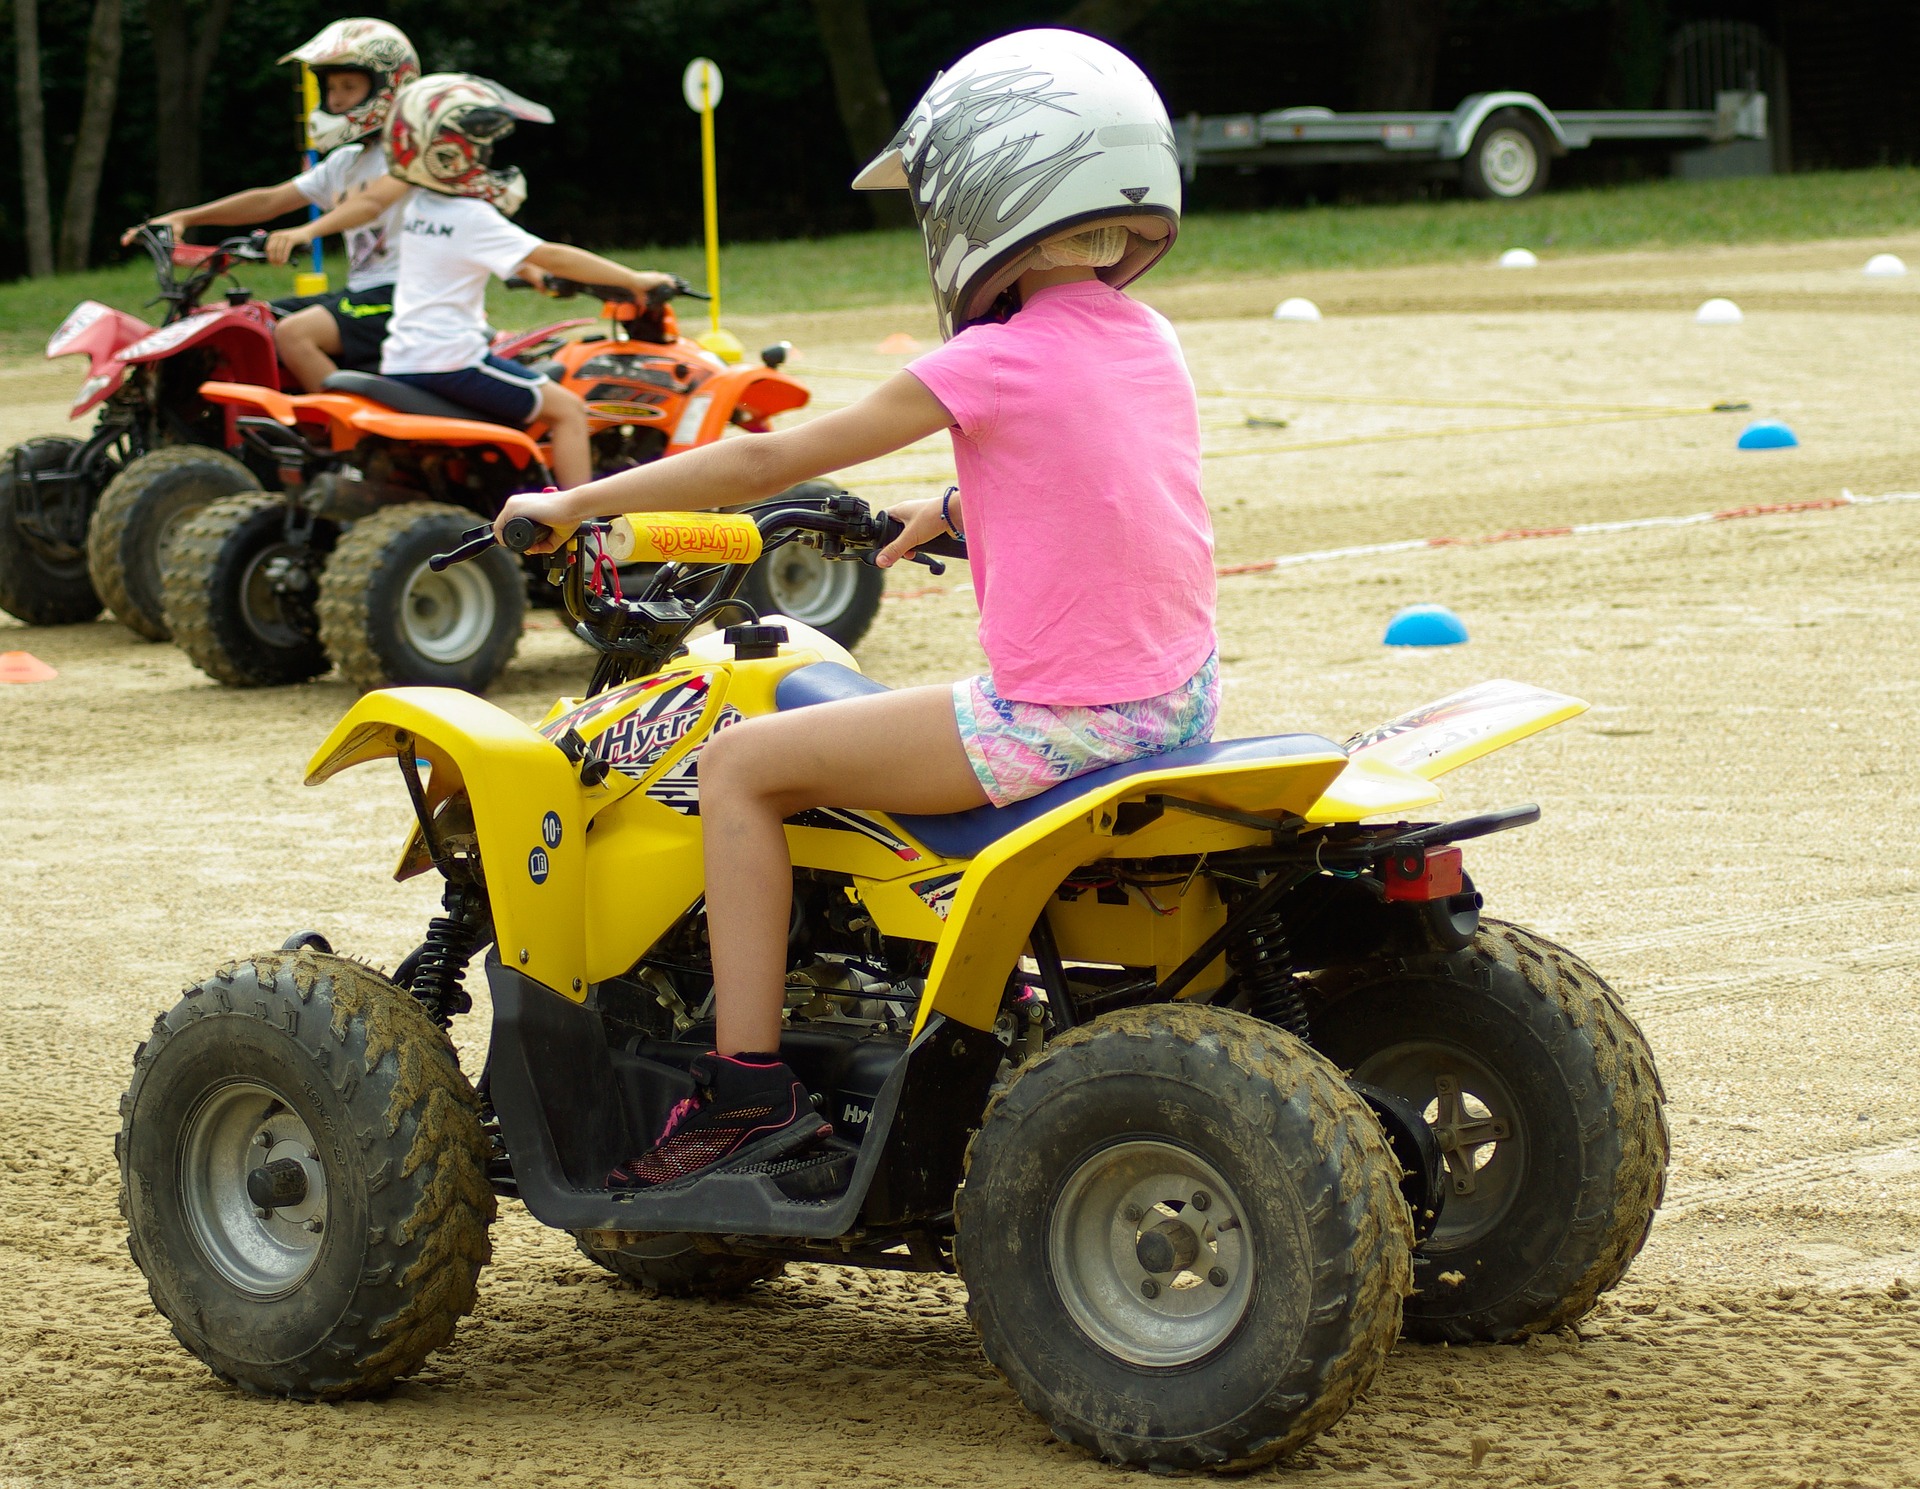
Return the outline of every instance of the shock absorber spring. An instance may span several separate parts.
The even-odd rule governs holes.
[[[1310,1032],[1306,1007],[1291,969],[1292,954],[1284,920],[1277,911],[1257,919],[1227,951],[1227,960],[1249,1000],[1249,1012],[1255,1017],[1275,1025],[1305,1040]]]
[[[471,998],[462,981],[466,964],[486,938],[468,897],[450,884],[446,898],[448,914],[431,919],[424,941],[402,964],[395,976],[443,1028],[450,1025],[452,1018],[471,1009]]]

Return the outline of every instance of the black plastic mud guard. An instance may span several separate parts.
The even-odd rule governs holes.
[[[495,1011],[488,1064],[489,1091],[523,1202],[539,1221],[559,1229],[719,1233],[770,1237],[829,1238],[844,1234],[860,1222],[879,1226],[949,1211],[970,1132],[977,1125],[1005,1049],[992,1034],[934,1017],[910,1045],[881,1088],[846,1191],[823,1199],[791,1200],[764,1173],[723,1173],[650,1190],[610,1191],[600,1186],[609,1169],[636,1154],[599,1013],[556,994],[490,955],[486,968]]]

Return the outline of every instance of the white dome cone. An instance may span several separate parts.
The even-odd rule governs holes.
[[[1706,301],[1698,308],[1695,318],[1697,323],[1706,325],[1740,324],[1744,318],[1738,306],[1729,299],[1716,297]]]
[[[1279,321],[1300,322],[1319,322],[1322,318],[1321,312],[1313,302],[1305,298],[1293,297],[1285,300],[1274,310],[1272,318]]]
[[[1862,272],[1869,277],[1903,277],[1907,272],[1905,264],[1897,255],[1883,252],[1872,256],[1865,265]]]
[[[1537,256],[1530,250],[1523,248],[1512,248],[1502,253],[1498,261],[1498,266],[1505,269],[1530,269],[1538,266]]]

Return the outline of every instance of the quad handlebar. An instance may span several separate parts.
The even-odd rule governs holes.
[[[598,548],[606,523],[585,523],[564,545],[541,557],[579,636],[603,655],[590,690],[592,694],[652,671],[679,652],[688,634],[723,611],[736,609],[757,620],[753,607],[737,597],[752,563],[662,563],[652,570],[635,598],[603,594],[597,581],[611,562]],[[875,515],[862,499],[839,490],[826,496],[785,496],[742,511],[760,530],[763,553],[793,541],[807,541],[829,559],[871,562],[904,529],[899,520],[884,512]],[[528,518],[514,518],[497,540],[490,525],[471,528],[453,550],[428,560],[435,572],[479,556],[496,545],[521,554],[553,530]],[[965,541],[942,535],[919,547],[913,560],[943,574],[940,558],[967,558]]]
[[[168,320],[195,309],[207,288],[239,262],[265,263],[265,232],[256,232],[230,237],[215,245],[202,246],[177,242],[169,230],[144,222],[136,227],[137,240],[152,260],[160,299],[169,303]],[[175,268],[191,268],[194,272],[183,280],[176,278]]]
[[[641,298],[631,287],[579,281],[559,276],[547,275],[544,291],[553,298],[566,299],[584,295],[607,303],[632,305],[641,303]],[[676,298],[711,300],[710,294],[692,289],[685,279],[675,276],[669,283],[657,285],[646,293],[644,301],[647,308],[659,307]],[[529,282],[517,278],[506,281],[508,290],[522,290],[535,288]]]

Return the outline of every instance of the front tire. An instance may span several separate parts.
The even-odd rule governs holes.
[[[1574,954],[1516,926],[1485,920],[1468,950],[1338,974],[1319,984],[1327,1000],[1311,1009],[1312,1042],[1359,1081],[1384,1088],[1424,1111],[1446,1156],[1448,1187],[1436,1228],[1414,1254],[1415,1293],[1407,1302],[1405,1328],[1411,1339],[1453,1343],[1500,1341],[1553,1330],[1580,1318],[1618,1281],[1643,1245],[1664,1190],[1669,1145],[1660,1084],[1645,1039],[1605,982]]]
[[[644,1293],[669,1297],[726,1297],[738,1295],[759,1283],[777,1278],[786,1268],[780,1259],[740,1256],[702,1249],[691,1235],[680,1233],[575,1232],[576,1244],[583,1255]]]
[[[1339,1419],[1379,1371],[1398,1332],[1412,1237],[1396,1164],[1374,1116],[1330,1064],[1290,1035],[1227,1010],[1163,1004],[1108,1015],[1063,1035],[994,1098],[969,1152],[965,1183],[956,1200],[957,1260],[968,1289],[968,1311],[989,1358],[1056,1434],[1114,1461],[1167,1469],[1251,1467],[1292,1451]]]
[[[87,533],[87,564],[95,590],[117,619],[138,635],[156,642],[170,639],[162,592],[168,542],[183,520],[218,499],[259,490],[259,481],[241,462],[218,450],[195,445],[175,445],[155,450],[130,462],[104,489]]]
[[[76,624],[94,619],[102,607],[88,573],[86,551],[22,529],[22,478],[31,479],[35,474],[68,470],[80,444],[78,440],[61,436],[25,440],[0,456],[0,608],[28,625]]]
[[[199,668],[220,683],[248,687],[296,683],[323,674],[330,667],[313,610],[314,557],[306,543],[292,541],[287,534],[288,503],[276,494],[252,493],[216,502],[188,517],[172,536],[162,594],[165,621],[178,645]]]
[[[385,507],[354,523],[339,540],[322,577],[318,609],[322,641],[344,679],[363,690],[398,685],[436,685],[482,692],[503,672],[517,647],[526,609],[526,583],[520,564],[509,551],[497,547],[435,575],[428,559],[455,547],[477,520],[474,513],[449,505],[421,502]]]
[[[452,1337],[458,1319],[471,1310],[495,1210],[477,1104],[446,1035],[409,995],[365,965],[303,949],[234,963],[188,991],[139,1048],[116,1143],[130,1251],[177,1339],[221,1377],[260,1394],[315,1400],[370,1394],[392,1385]]]

